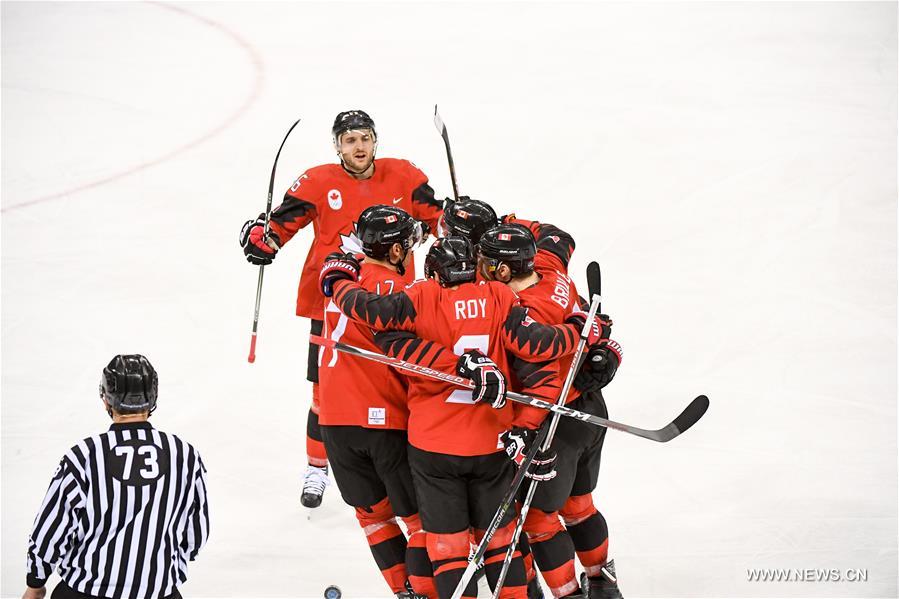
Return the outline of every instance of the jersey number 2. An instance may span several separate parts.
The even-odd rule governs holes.
[[[489,335],[463,335],[455,343],[453,349],[455,355],[460,356],[466,351],[476,349],[487,355],[489,348]],[[457,389],[450,394],[446,401],[447,403],[474,404],[471,390],[467,389]]]

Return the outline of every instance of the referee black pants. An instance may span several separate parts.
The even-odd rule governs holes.
[[[51,595],[51,599],[102,599],[76,591],[67,585],[64,581],[60,581],[54,589]],[[182,599],[181,593],[177,589],[171,594],[160,599]]]

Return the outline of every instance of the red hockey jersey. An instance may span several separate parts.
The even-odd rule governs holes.
[[[579,302],[578,292],[572,279],[568,276],[567,267],[575,246],[573,237],[552,225],[518,219],[513,216],[505,221],[528,226],[535,235],[538,249],[534,269],[540,276],[540,281],[518,293],[522,305],[529,309],[529,315],[539,322],[547,324],[560,324],[572,312]],[[514,362],[513,367],[520,388],[516,389],[526,394],[540,397],[555,403],[574,356],[569,355],[557,360],[541,364]],[[534,429],[544,420],[548,412],[527,406],[516,406],[515,425]],[[572,386],[565,403],[573,402],[581,394]]]
[[[409,411],[407,406],[408,384],[405,377],[393,368],[356,356],[344,354],[330,348],[321,348],[319,358],[320,407],[319,420],[322,425],[353,425],[367,428],[406,429]],[[364,349],[380,352],[373,339],[374,334],[369,327],[350,320],[342,314],[331,299],[326,299],[323,336]],[[366,263],[359,281],[360,287],[377,294],[388,294],[403,288],[403,280],[395,271],[377,264]]]
[[[434,193],[424,173],[409,161],[391,158],[375,159],[375,172],[369,179],[359,180],[352,177],[338,164],[328,164],[311,168],[297,178],[285,195],[282,204],[271,213],[271,228],[279,237],[282,244],[286,243],[300,230],[312,222],[314,237],[302,271],[298,287],[296,315],[322,320],[324,298],[318,286],[318,272],[327,254],[337,251],[362,252],[353,234],[354,224],[361,211],[373,205],[382,204],[400,207],[417,219],[428,223],[432,231],[436,231],[437,220],[442,212],[442,203],[434,198]],[[414,279],[414,265],[409,266],[405,283]]]
[[[343,279],[334,283],[334,303],[351,318],[383,331],[394,329],[398,331],[376,336],[376,342],[387,354],[447,372],[454,372],[457,356],[469,349],[479,349],[493,359],[502,371],[508,373],[507,351],[520,357],[537,360],[550,360],[574,351],[577,341],[577,331],[572,325],[544,326],[530,320],[511,289],[499,282],[462,284],[455,289],[442,287],[435,280],[417,281],[401,292],[386,296],[379,296],[366,291],[358,284]],[[499,435],[510,427],[514,414],[510,403],[498,411],[485,404],[473,404],[470,391],[439,381],[411,376],[409,391],[409,443],[421,450],[463,456],[486,455],[501,450]]]

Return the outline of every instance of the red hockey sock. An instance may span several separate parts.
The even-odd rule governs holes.
[[[547,513],[533,507],[529,510],[523,530],[527,533],[535,561],[540,569],[544,580],[549,587],[553,597],[562,597],[578,590],[579,584],[577,580],[574,563],[575,549],[569,536],[562,525],[557,512]]]
[[[590,577],[599,576],[601,567],[608,560],[608,529],[605,519],[594,506],[590,494],[569,498],[561,512],[575,549],[579,560]]]
[[[449,599],[452,595],[464,572],[467,565],[470,546],[468,530],[455,533],[427,533],[427,546],[428,554],[433,565],[435,582],[440,599]],[[464,598],[477,598],[477,585],[473,579],[463,594]]]
[[[394,593],[405,590],[405,582],[407,578],[407,572],[405,563],[407,543],[406,539],[398,525],[388,499],[386,498],[376,504],[367,508],[356,508],[356,516],[365,534],[376,563],[388,585]]]
[[[409,536],[406,554],[406,565],[408,573],[408,578],[415,592],[426,596],[430,599],[437,599],[437,590],[435,584],[432,564],[427,551],[427,534],[422,530],[419,515],[415,514],[411,516],[402,517],[407,529]]]
[[[321,467],[325,467],[328,463],[326,450],[323,442],[320,428],[316,402],[314,401],[307,418],[307,426],[306,447],[308,463],[313,466]],[[313,384],[313,389],[317,390],[318,384]]]
[[[496,531],[487,546],[484,558],[486,577],[492,589],[497,581],[512,538],[516,522],[514,518],[510,523]],[[504,584],[499,596],[502,599],[527,599],[527,579],[524,565],[520,551],[516,549],[513,553]],[[478,541],[483,538],[484,531],[478,529],[475,534]]]

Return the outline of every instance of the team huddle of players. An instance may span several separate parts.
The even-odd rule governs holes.
[[[296,180],[278,209],[245,223],[239,239],[249,262],[269,265],[282,245],[311,222],[316,234],[299,283],[297,314],[312,319],[311,333],[466,377],[475,384],[472,391],[447,382],[403,375],[385,365],[310,345],[309,379],[313,381],[313,405],[307,425],[310,470],[303,496],[304,505],[319,505],[330,465],[342,497],[355,511],[378,567],[395,596],[410,599],[451,597],[465,570],[472,545],[483,537],[521,461],[547,418],[547,411],[505,402],[507,388],[556,402],[582,330],[589,331],[587,357],[566,400],[571,407],[605,417],[607,413],[600,389],[612,379],[622,358],[619,345],[610,339],[611,321],[601,314],[585,327],[588,318],[567,268],[575,243],[569,234],[552,225],[497,214],[489,204],[465,197],[440,203],[424,174],[408,161],[374,157],[378,141],[373,120],[361,110],[339,113],[331,131],[340,162],[311,168]],[[620,597],[613,562],[608,559],[608,529],[593,502],[605,429],[563,417],[549,451],[538,451],[525,475],[539,482],[499,597],[543,597],[535,565],[554,597]],[[493,589],[513,536],[517,515],[510,509],[487,545],[483,569]],[[423,280],[413,281],[413,250],[433,232],[437,238],[426,255]],[[472,581],[462,596],[477,597],[477,585]],[[585,569],[579,581],[575,574],[575,555]],[[396,516],[404,521],[407,535],[398,526]]]

